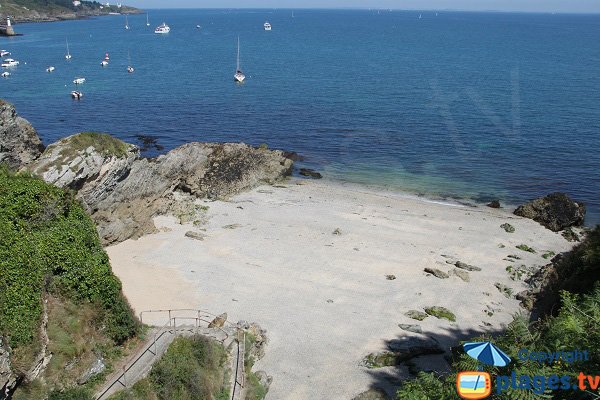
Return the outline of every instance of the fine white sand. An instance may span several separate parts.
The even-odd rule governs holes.
[[[197,308],[216,313],[227,312],[231,321],[245,320],[258,323],[267,330],[269,341],[265,357],[256,366],[274,377],[268,399],[348,399],[376,384],[385,386],[392,379],[407,376],[407,370],[390,368],[375,372],[359,365],[368,353],[385,349],[386,341],[413,334],[399,329],[398,324],[419,323],[427,336],[435,338],[446,348],[462,338],[499,329],[520,309],[518,301],[504,297],[493,285],[498,282],[508,285],[517,293],[525,288],[524,283],[512,281],[505,270],[511,264],[533,266],[548,263],[541,256],[546,249],[558,253],[572,246],[560,236],[532,221],[516,217],[507,210],[447,204],[354,186],[312,181],[292,180],[279,187],[262,187],[234,197],[228,202],[205,202],[207,223],[199,228],[178,224],[174,218],[160,217],[154,220],[162,232],[108,248],[114,272],[123,280],[124,292],[136,311],[161,308]],[[469,284],[454,276],[441,280],[422,272],[426,266],[448,272],[453,268],[442,255],[480,267],[483,272],[470,272]],[[430,317],[421,323],[404,316],[405,311],[436,305],[446,306],[457,315],[456,324]],[[207,234],[204,242],[184,237],[189,229]],[[518,244],[526,244],[537,250],[537,255],[515,249]],[[499,227],[506,222],[512,223],[517,232],[510,234]],[[513,264],[504,260],[509,253],[519,255],[523,259]],[[387,274],[394,274],[398,279],[386,280]],[[332,234],[337,227],[341,235]]]

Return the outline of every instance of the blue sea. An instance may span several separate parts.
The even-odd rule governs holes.
[[[19,113],[33,123],[46,144],[78,131],[102,131],[136,144],[137,135],[153,136],[164,149],[148,151],[150,157],[190,141],[242,142],[296,151],[307,158],[301,165],[318,169],[328,178],[372,185],[429,196],[469,199],[480,202],[495,198],[512,205],[555,191],[563,191],[588,205],[588,224],[600,223],[600,15],[589,15],[341,10],[290,10],[149,10],[150,27],[146,27],[146,15],[129,16],[130,30],[125,30],[125,16],[110,16],[78,21],[16,25],[22,37],[0,39],[0,48],[9,50],[21,64],[8,79],[0,79],[0,97],[16,104]],[[241,66],[247,77],[245,85],[233,83],[238,35],[241,43]],[[75,76],[85,76],[82,101],[73,101],[69,96]],[[163,22],[170,24],[170,35],[154,35],[154,27]],[[73,58],[69,63],[64,58],[67,37]],[[110,66],[101,69],[100,62],[108,51]],[[128,75],[128,51],[136,71]],[[270,33],[262,29],[267,19],[274,27]],[[57,68],[51,75],[44,70],[50,64]]]

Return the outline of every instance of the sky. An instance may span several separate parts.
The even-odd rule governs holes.
[[[432,9],[439,10],[446,9],[479,11],[486,10],[509,11],[542,12],[600,13],[600,0],[120,0],[125,4],[142,8],[294,8],[298,9],[305,8],[385,8],[415,10],[423,10]]]

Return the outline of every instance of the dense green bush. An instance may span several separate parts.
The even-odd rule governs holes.
[[[7,337],[13,347],[30,344],[36,336],[42,311],[42,294],[46,291],[80,302],[89,302],[97,305],[102,311],[102,319],[98,324],[105,326],[108,334],[118,344],[137,333],[139,325],[121,291],[121,283],[112,273],[108,257],[101,245],[94,224],[71,193],[52,186],[30,176],[9,174],[6,169],[0,169],[0,335]]]

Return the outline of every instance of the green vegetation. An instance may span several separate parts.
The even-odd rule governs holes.
[[[438,306],[433,306],[435,307],[431,307],[425,308],[425,312],[429,315],[433,316],[439,319],[446,319],[452,322],[456,322],[456,316],[451,311],[444,307]]]
[[[148,377],[136,383],[131,389],[120,392],[111,397],[112,400],[181,400],[204,399],[226,400],[230,397],[227,362],[227,350],[217,342],[206,337],[197,335],[192,337],[175,339],[165,354],[153,367]]]
[[[545,253],[541,256],[545,259],[549,259],[555,256],[556,254],[556,253],[552,251],[549,251]]]
[[[561,289],[560,300],[550,308],[559,310],[556,315],[547,317],[532,324],[522,315],[517,315],[501,336],[495,338],[483,336],[468,341],[492,341],[512,358],[511,364],[505,368],[485,367],[485,371],[490,373],[494,376],[511,374],[533,376],[567,375],[572,377],[572,382],[577,382],[576,377],[582,371],[589,374],[597,374],[600,369],[600,331],[600,269],[600,226],[591,232],[582,244],[563,257],[556,267],[558,277],[556,285],[549,288],[550,292]],[[484,366],[460,351],[460,355],[455,355],[451,364],[452,374],[440,375],[433,373],[420,373],[416,379],[405,382],[397,394],[397,400],[459,399],[456,390],[456,374],[461,371],[475,371]],[[593,399],[598,397],[598,391],[544,390],[541,394],[531,391],[510,389],[499,395],[494,392],[489,399],[516,400],[552,398],[556,399]],[[518,353],[521,349],[538,352],[572,351],[578,349],[590,351],[588,360],[577,360],[570,364],[560,360],[547,363],[519,360]]]
[[[65,145],[60,154],[65,159],[71,159],[79,152],[93,146],[97,152],[107,155],[121,157],[125,155],[129,149],[130,145],[108,134],[92,132],[84,132],[72,136],[62,140],[60,145]],[[49,145],[48,150],[52,149],[53,145]]]
[[[246,383],[246,395],[245,400],[262,400],[266,397],[268,389],[262,385],[257,375],[251,371],[256,361],[250,354],[248,350],[254,347],[257,339],[250,333],[246,333],[245,338],[245,347],[246,351],[245,358],[245,370],[247,375],[245,383]]]
[[[29,369],[34,358],[40,347],[40,326],[45,303],[48,316],[48,351],[54,353],[45,373],[43,382],[36,381],[20,388],[14,397],[26,399],[48,398],[47,393],[55,384],[62,388],[74,383],[81,372],[90,367],[96,354],[108,360],[119,355],[115,345],[121,345],[140,332],[140,326],[121,291],[121,283],[112,273],[108,258],[102,247],[94,224],[71,193],[26,175],[14,175],[0,167],[0,336],[5,338],[13,350],[11,361],[15,373],[19,374]],[[50,397],[63,396],[67,391]],[[71,364],[70,371],[64,367]]]
[[[524,244],[521,244],[516,246],[516,248],[520,250],[532,253],[536,253],[536,251],[532,248]]]

